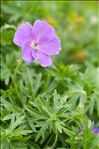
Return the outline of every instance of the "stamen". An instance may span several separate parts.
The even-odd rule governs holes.
[[[30,45],[33,49],[37,49],[38,43],[34,41],[32,41]]]

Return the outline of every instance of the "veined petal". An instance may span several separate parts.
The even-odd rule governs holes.
[[[38,51],[34,49],[32,49],[32,55],[35,61],[36,60],[38,59]]]
[[[22,59],[26,61],[27,63],[31,63],[34,59],[32,55],[32,49],[26,42],[22,47]]]
[[[46,54],[46,55],[50,55],[49,56],[60,54],[59,53],[61,49],[61,46],[60,41],[57,37],[52,40],[48,42],[42,43],[39,45],[39,50]]]
[[[38,59],[40,62],[41,66],[45,67],[50,66],[52,65],[52,61],[51,57],[47,55],[40,52],[38,54]]]
[[[33,29],[32,30],[33,36],[35,39],[36,40],[39,42],[44,42],[48,41],[52,39],[56,36],[55,31],[55,30],[51,25],[50,26],[47,22],[38,20],[36,21],[35,22],[33,26]]]
[[[13,41],[16,45],[21,46],[25,43],[24,42],[33,40],[32,39],[32,25],[29,23],[27,22],[23,24],[19,27],[14,36],[14,40]]]

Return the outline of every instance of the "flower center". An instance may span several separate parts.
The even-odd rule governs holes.
[[[34,41],[32,41],[30,45],[32,48],[37,50],[38,48],[38,43]]]

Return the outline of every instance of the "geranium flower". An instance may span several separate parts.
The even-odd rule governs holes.
[[[46,67],[52,65],[52,61],[51,56],[59,54],[60,50],[61,50],[61,46],[59,38],[57,37],[55,33],[55,29],[50,25],[46,22],[44,21],[36,20],[33,26],[28,22],[27,22],[20,26],[16,32],[15,31],[14,39],[14,43],[20,47],[22,48],[22,59],[29,63],[33,62],[34,60],[38,60],[40,62],[41,66]]]
[[[94,135],[95,134],[99,134],[99,128],[94,125],[92,130],[93,130]]]
[[[92,133],[96,135],[97,134],[99,134],[99,129],[98,126],[97,128],[95,124],[92,128]],[[78,133],[83,132],[84,128],[84,126],[82,126],[82,129],[78,129]]]

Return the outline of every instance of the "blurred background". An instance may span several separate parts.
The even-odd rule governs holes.
[[[99,48],[98,46],[99,38],[98,34],[99,30],[98,25],[99,21],[98,16],[98,5],[99,5],[98,1],[42,1],[20,1],[16,0],[18,1],[1,1],[1,16],[0,14],[1,22],[1,56],[6,62],[6,57],[10,56],[14,54],[15,54],[14,58],[15,60],[16,55],[20,55],[21,51],[20,49],[13,44],[13,37],[16,30],[19,25],[27,21],[29,21],[32,25],[34,21],[38,19],[45,20],[54,27],[56,28],[56,31],[61,41],[62,49],[61,53],[57,56],[53,57],[54,61],[55,64],[60,63],[66,63],[64,64],[72,63],[76,63],[81,64],[82,68],[83,67],[91,65],[97,66],[99,63]]]

